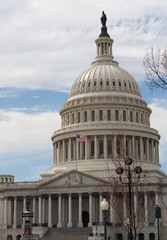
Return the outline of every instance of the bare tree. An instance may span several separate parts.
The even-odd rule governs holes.
[[[135,152],[131,153],[128,151],[129,147],[125,142],[123,142],[120,135],[120,140],[117,135],[117,138],[121,145],[114,147],[117,149],[117,153],[112,160],[115,170],[121,168],[124,170],[122,175],[117,175],[113,169],[114,168],[110,169],[108,165],[106,168],[106,175],[105,179],[110,183],[101,189],[100,191],[110,204],[110,206],[114,212],[113,216],[114,216],[115,227],[120,227],[121,225],[123,229],[130,237],[130,239],[136,240],[142,229],[148,222],[148,218],[153,219],[154,223],[154,214],[152,217],[150,213],[154,213],[155,199],[153,194],[149,190],[149,179],[143,175],[136,174],[134,170],[135,170],[138,165]],[[129,155],[133,158],[133,162],[130,169],[131,179],[130,177],[131,191],[131,195],[129,195],[129,167],[126,163]],[[147,202],[145,197],[145,196],[147,196]],[[131,201],[131,204],[128,202]]]
[[[163,51],[161,51],[161,49],[157,47],[156,51],[152,46],[149,52],[148,50],[145,55],[143,63],[146,76],[146,83],[151,90],[158,89],[167,89],[167,49],[166,49]]]

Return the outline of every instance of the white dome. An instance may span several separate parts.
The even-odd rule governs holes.
[[[109,61],[111,62],[106,62],[100,63],[96,62],[92,64],[92,66],[81,74],[80,75],[75,81],[72,86],[71,91],[69,97],[70,98],[74,96],[87,93],[108,92],[112,93],[115,92],[120,92],[133,94],[138,96],[141,97],[141,95],[139,87],[137,83],[133,77],[126,71],[118,66],[118,63],[117,63],[113,61]]]

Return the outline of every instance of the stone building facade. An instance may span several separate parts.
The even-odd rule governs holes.
[[[0,186],[0,239],[5,240],[19,240],[23,230],[23,223],[22,214],[26,205],[26,201],[30,201],[30,208],[34,212],[33,223],[33,233],[42,237],[48,228],[92,227],[95,234],[95,225],[98,225],[97,230],[99,234],[103,232],[102,224],[103,220],[102,212],[99,207],[104,194],[111,185],[111,176],[117,177],[115,171],[118,165],[124,165],[125,160],[128,156],[133,159],[134,164],[142,167],[143,171],[141,175],[141,179],[146,179],[146,185],[144,182],[144,191],[136,191],[133,195],[133,202],[136,209],[140,204],[140,200],[144,211],[144,217],[138,221],[139,226],[143,226],[140,231],[139,240],[146,239],[151,240],[155,239],[156,231],[156,221],[153,214],[155,204],[160,205],[162,210],[161,229],[161,239],[165,239],[167,232],[167,217],[165,203],[167,203],[167,176],[160,170],[159,155],[159,142],[160,136],[157,130],[150,127],[150,118],[151,110],[142,98],[139,86],[133,77],[123,69],[119,67],[119,64],[114,59],[112,51],[113,39],[108,35],[106,26],[102,26],[101,33],[95,42],[97,47],[97,55],[94,61],[89,68],[80,75],[74,82],[71,88],[68,101],[64,104],[63,108],[60,112],[61,120],[61,129],[54,132],[52,137],[53,147],[53,160],[52,171],[41,174],[42,180],[34,182],[13,182],[13,175],[6,180],[2,175]],[[127,217],[127,209],[122,199],[125,198],[120,189],[113,185],[110,195],[111,198],[117,198],[121,205],[122,219],[118,217],[112,204],[111,203],[108,216],[109,228],[109,238],[115,240],[127,239],[127,232],[123,230],[122,226]],[[85,137],[85,141],[81,142],[78,141],[77,134]]]

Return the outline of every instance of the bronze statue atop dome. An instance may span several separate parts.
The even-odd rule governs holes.
[[[103,27],[107,25],[106,24],[107,18],[105,13],[103,12],[105,11],[102,11],[101,22]]]

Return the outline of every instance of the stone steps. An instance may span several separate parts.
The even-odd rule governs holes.
[[[92,232],[92,228],[54,228],[48,230],[44,237],[40,238],[40,240],[88,240],[88,234]]]

